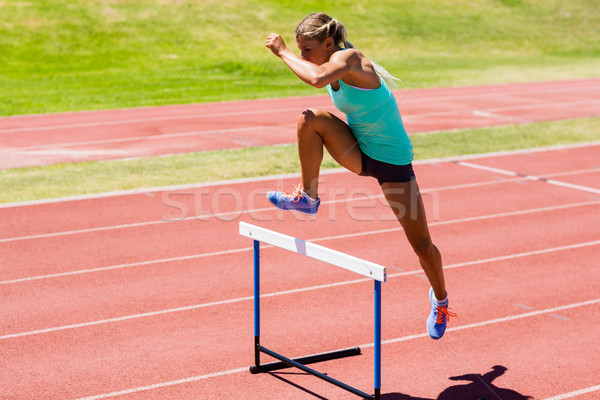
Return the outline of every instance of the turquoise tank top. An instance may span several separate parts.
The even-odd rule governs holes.
[[[327,91],[337,109],[346,114],[347,122],[358,142],[361,151],[370,157],[376,160],[396,165],[407,165],[413,161],[413,151],[411,142],[405,130],[395,97],[385,82],[381,79],[381,86],[376,89],[363,89],[354,87],[339,80],[340,88],[337,92],[332,89],[331,85],[327,85]]]

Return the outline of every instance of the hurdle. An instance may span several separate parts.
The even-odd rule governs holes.
[[[254,240],[254,288],[254,365],[250,367],[250,372],[254,374],[294,367],[328,382],[356,395],[368,399],[380,400],[381,382],[381,283],[387,280],[387,271],[386,267],[331,249],[277,232],[243,222],[239,222],[239,234]],[[373,279],[374,283],[374,395],[364,392],[306,366],[308,364],[362,354],[359,347],[291,359],[279,354],[265,347],[260,344],[260,245],[261,241],[274,246],[331,264]],[[281,361],[260,365],[260,353],[263,353]]]

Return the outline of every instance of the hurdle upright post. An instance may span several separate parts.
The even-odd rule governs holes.
[[[381,282],[375,279],[374,284],[374,400],[380,400],[381,380]]]
[[[254,297],[253,299],[254,303],[254,336],[255,366],[257,369],[260,365],[260,295],[260,243],[258,240],[254,240],[253,252],[254,258],[254,291],[253,289]]]

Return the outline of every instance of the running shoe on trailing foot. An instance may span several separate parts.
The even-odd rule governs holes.
[[[448,311],[448,298],[440,302],[436,299],[433,289],[431,287],[429,293],[431,308],[431,312],[427,320],[427,329],[430,337],[437,340],[443,336],[446,329],[447,322],[450,317],[456,317],[456,314]]]

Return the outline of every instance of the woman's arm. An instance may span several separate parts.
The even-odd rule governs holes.
[[[276,55],[280,57],[285,64],[304,82],[314,87],[321,88],[340,79],[355,69],[357,65],[360,65],[360,60],[355,51],[339,51],[334,53],[330,58],[330,60],[320,65],[318,65],[302,59],[287,48],[282,38],[276,34],[270,34],[266,42],[266,46]]]

